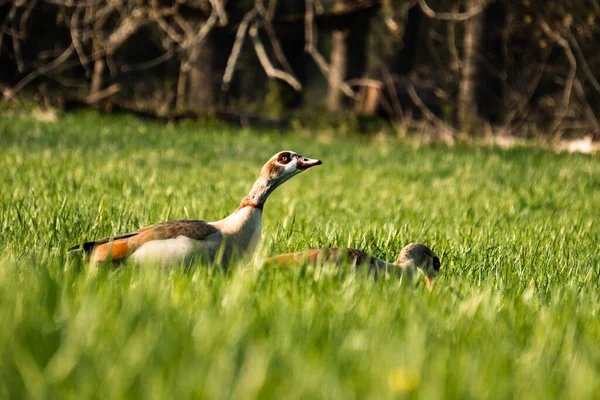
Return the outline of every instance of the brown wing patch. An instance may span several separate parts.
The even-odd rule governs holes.
[[[203,220],[176,220],[178,221],[173,221],[161,223],[154,225],[150,232],[152,232],[152,240],[157,240],[175,238],[179,236],[183,236],[197,240],[203,240],[208,236],[217,232],[217,229]]]
[[[357,249],[349,248],[332,248],[328,249],[316,249],[285,254],[269,258],[266,261],[267,264],[276,264],[280,266],[290,266],[305,262],[312,265],[321,262],[340,263],[345,262],[358,265],[369,263],[372,257],[369,254]]]
[[[286,266],[292,265],[296,263],[295,254],[297,253],[285,253],[287,254],[277,255],[279,256],[270,257],[265,260],[265,264],[269,265]]]
[[[128,243],[129,239],[120,239],[102,244],[96,247],[93,252],[92,260],[95,262],[103,262],[106,260],[118,261],[126,257],[130,254],[129,247]]]
[[[216,228],[204,221],[200,220],[176,220],[157,224],[141,229],[139,234],[129,239],[129,248],[130,252],[134,252],[138,248],[145,243],[154,240],[161,240],[172,239],[183,236],[196,240],[203,240],[210,235],[217,232]]]
[[[288,253],[275,256],[266,259],[265,262],[268,265],[276,265],[282,267],[291,266],[300,262],[307,256],[306,252],[301,251],[301,252]]]
[[[265,262],[268,265],[276,265],[282,267],[287,267],[299,264],[303,262],[310,264],[315,264],[324,250],[318,249],[313,250],[296,252],[283,254],[266,259]]]

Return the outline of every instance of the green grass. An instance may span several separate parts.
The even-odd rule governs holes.
[[[161,398],[272,398],[379,399],[403,397],[425,398],[597,398],[600,387],[600,219],[600,164],[597,156],[555,154],[537,149],[425,146],[393,139],[370,143],[357,137],[338,140],[327,135],[262,132],[188,123],[167,127],[130,118],[78,113],[49,124],[18,116],[0,119],[0,399]],[[65,249],[80,242],[130,230],[162,220],[182,218],[220,219],[235,209],[267,158],[285,148],[322,160],[324,164],[290,180],[273,194],[265,208],[260,256],[325,246],[355,246],[392,261],[407,242],[418,241],[434,247],[442,262],[442,272],[433,291],[400,285],[392,279],[375,281],[331,267],[282,271],[261,269],[258,264],[240,264],[226,272],[199,266],[191,271],[142,269],[132,266],[111,270],[89,268],[79,258],[67,256]]]

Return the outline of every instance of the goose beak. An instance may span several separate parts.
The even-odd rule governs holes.
[[[432,280],[428,277],[425,277],[425,282],[427,289],[431,292],[433,288],[433,284]]]
[[[299,170],[304,170],[317,165],[321,165],[322,163],[320,160],[316,159],[312,159],[305,157],[299,156],[297,157],[297,161],[296,168]]]

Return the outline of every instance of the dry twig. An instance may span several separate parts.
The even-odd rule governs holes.
[[[233,77],[237,60],[241,51],[248,27],[252,20],[258,15],[258,11],[254,8],[245,14],[238,28],[235,41],[231,52],[228,59],[222,81],[222,91],[228,91],[230,83]]]
[[[154,67],[169,60],[174,56],[175,52],[172,48],[163,54],[151,60],[135,64],[125,64],[119,69],[123,72],[127,72],[146,69]]]
[[[600,94],[600,84],[593,74],[591,70],[575,37],[570,31],[568,37],[570,43],[576,54],[583,71],[595,90]]]
[[[89,78],[91,74],[91,70],[88,66],[88,60],[85,54],[85,50],[82,42],[80,38],[79,19],[83,7],[76,7],[72,15],[71,20],[70,29],[71,39],[74,46],[76,52],[85,71],[87,77]]]
[[[424,117],[434,125],[440,129],[440,134],[441,138],[451,143],[457,134],[456,130],[437,117],[422,101],[416,92],[414,87],[411,83],[407,88],[408,93],[410,97],[413,102],[419,109],[422,113]]]
[[[146,10],[141,8],[136,8],[127,16],[123,18],[115,30],[108,36],[105,47],[107,54],[114,54],[115,50],[119,47],[132,35],[136,32],[144,25],[149,23],[151,19],[147,18],[148,14]]]
[[[46,64],[35,70],[30,73],[18,82],[17,84],[3,92],[4,97],[8,99],[12,98],[16,92],[20,91],[24,87],[36,78],[45,74],[56,68],[67,60],[73,54],[74,50],[74,46],[72,43],[60,56],[50,63]]]
[[[453,21],[464,21],[469,19],[479,14],[484,11],[487,6],[497,0],[491,0],[487,2],[483,2],[479,5],[472,8],[462,13],[450,12],[445,13],[441,12],[437,12],[430,8],[427,4],[425,0],[417,0],[419,5],[424,14],[431,18],[440,20]]]
[[[261,17],[262,18],[263,26],[268,35],[274,52],[277,59],[286,72],[293,76],[293,71],[286,58],[282,49],[279,41],[277,37],[274,29],[271,23],[272,14],[267,11],[262,5],[261,1],[257,0],[257,5],[256,9]]]
[[[297,91],[301,91],[302,86],[298,80],[292,75],[274,67],[268,58],[263,45],[258,34],[258,27],[256,22],[254,22],[249,30],[249,34],[252,39],[256,53],[263,68],[268,76],[285,81]]]
[[[120,85],[116,84],[113,84],[102,90],[96,91],[92,93],[85,99],[88,104],[93,104],[104,99],[113,95],[120,91]]]
[[[228,18],[226,13],[225,10],[223,2],[219,0],[210,0],[211,6],[212,4],[213,9],[218,17],[220,26],[226,26],[228,22]]]
[[[448,44],[448,48],[450,55],[451,61],[450,68],[454,75],[455,79],[460,80],[461,67],[462,65],[459,54],[456,44],[456,21],[453,20],[448,22],[448,35],[447,40]],[[458,0],[453,0],[452,9],[452,13],[457,13],[459,4]]]
[[[575,57],[567,40],[550,28],[546,21],[542,18],[539,22],[542,29],[549,38],[563,49],[570,65],[563,92],[562,104],[562,108],[552,124],[551,132],[555,133],[561,123],[569,111],[570,101],[573,85],[576,76],[577,64]]]
[[[214,8],[207,21],[203,23],[197,35],[184,41],[182,47],[186,49],[193,48],[189,56],[189,61],[193,63],[197,61],[198,53],[200,49],[200,44],[206,39],[208,35],[216,24],[219,18],[218,13]]]
[[[346,81],[345,83],[349,86],[351,87],[356,86],[371,87],[373,88],[380,89],[384,86],[382,82],[378,80],[374,79],[366,78],[354,78],[356,79],[351,79]]]

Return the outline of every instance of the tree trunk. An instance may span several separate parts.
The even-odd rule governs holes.
[[[331,68],[329,76],[329,92],[327,98],[327,107],[330,112],[338,112],[341,108],[342,93],[340,87],[344,81],[346,73],[347,62],[346,58],[347,56],[346,43],[347,31],[334,30],[332,34]]]
[[[91,78],[90,91],[89,96],[93,96],[94,94],[102,89],[103,79],[103,74],[105,63],[104,58],[100,57],[94,61],[92,74]],[[94,43],[93,48],[94,52],[99,52],[100,49],[99,46]]]
[[[97,92],[102,88],[102,75],[104,68],[104,60],[100,58],[95,61],[93,70],[92,75],[90,91],[90,96]]]
[[[461,80],[459,85],[458,102],[458,122],[459,128],[467,133],[471,133],[476,127],[478,116],[478,112],[476,100],[476,96],[478,69],[478,58],[480,53],[481,37],[483,25],[483,18],[481,13],[464,22],[463,60],[463,64]],[[465,5],[466,9],[470,9],[479,5],[479,0],[468,0]]]
[[[355,110],[362,114],[372,115],[376,112],[380,102],[381,98],[382,91],[381,87],[375,86],[362,86],[359,92],[358,103],[356,103]]]
[[[212,35],[209,34],[202,42],[190,50],[190,58],[189,62],[190,68],[188,76],[189,83],[188,104],[190,108],[198,112],[207,112],[213,109],[215,98],[215,83],[213,67],[213,44]]]
[[[180,64],[178,80],[177,86],[176,101],[176,108],[181,111],[185,108],[185,104],[188,84],[188,79],[189,69],[184,60]]]

